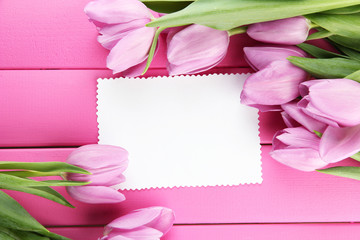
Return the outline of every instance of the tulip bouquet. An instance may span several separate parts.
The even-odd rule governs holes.
[[[120,73],[124,76],[139,76],[147,71],[161,41],[159,35],[165,35],[167,51],[167,67],[169,75],[194,74],[205,71],[217,65],[226,56],[231,35],[246,34],[259,42],[259,46],[244,48],[245,57],[249,64],[256,72],[246,80],[241,96],[241,103],[257,108],[261,111],[280,111],[287,128],[276,133],[273,140],[272,157],[282,163],[300,170],[307,171],[317,170],[324,173],[353,178],[360,180],[360,167],[336,167],[321,169],[331,163],[338,162],[349,157],[360,161],[360,109],[357,103],[360,99],[360,0],[304,0],[300,1],[284,0],[224,0],[220,1],[214,0],[94,0],[85,7],[85,12],[98,29],[99,34],[98,40],[102,46],[110,50],[107,60],[107,66],[115,73]],[[305,40],[324,39],[331,45],[331,51],[325,50]]]
[[[64,197],[50,186],[79,186],[88,184],[87,181],[53,180],[39,180],[30,179],[29,177],[35,178],[39,177],[60,176],[69,173],[87,175],[91,173],[76,166],[70,164],[59,162],[34,163],[18,162],[10,162],[0,161],[0,189],[5,189],[23,192],[39,196],[69,207],[74,207]],[[46,229],[38,222],[16,201],[4,192],[0,190],[0,239],[45,239],[57,239],[61,240],[66,238],[50,232]]]
[[[45,162],[41,163],[35,162],[0,162],[0,189],[19,191],[39,196],[63,205],[74,208],[64,197],[50,186],[65,186],[70,196],[79,201],[92,204],[101,204],[118,203],[125,200],[125,196],[118,191],[119,184],[125,181],[123,171],[127,168],[128,154],[124,148],[106,145],[94,145],[83,146],[75,150],[68,156],[67,163],[59,162]],[[102,240],[120,239],[159,239],[172,227],[174,220],[174,214],[172,210],[164,207],[151,207],[137,210],[116,219],[106,226]],[[0,190],[0,239],[19,240],[64,240],[68,238],[50,232],[32,217],[19,203],[4,192]],[[64,180],[50,179],[55,176],[61,176]],[[44,179],[35,180],[40,177]]]

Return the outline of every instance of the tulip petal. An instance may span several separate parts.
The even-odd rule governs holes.
[[[329,126],[324,133],[321,139],[320,146],[320,155],[326,162],[331,163],[337,162],[352,156],[360,151],[360,125],[352,127],[338,128]]]
[[[310,99],[309,96],[306,96],[298,102],[298,106],[304,113],[318,121],[322,122],[325,124],[336,127],[339,127],[338,123],[331,119],[330,119],[325,115],[321,112],[315,107],[313,105],[309,100]]]
[[[310,148],[316,150],[320,149],[319,148],[320,138],[315,135],[314,133],[310,132],[304,128],[302,127],[298,127],[294,128],[290,128],[284,129],[282,134],[275,136],[276,138],[286,145],[288,145],[288,148]]]
[[[268,46],[264,47],[244,47],[243,49],[245,54],[245,58],[250,65],[254,70],[259,70],[263,69],[268,66],[271,62],[280,60],[284,61],[291,56],[306,57],[306,53],[299,48],[292,46]]]
[[[303,108],[308,112],[336,122],[342,126],[352,126],[360,124],[360,104],[356,104],[360,102],[360,84],[352,80],[344,79],[326,79],[322,80],[314,80],[307,84],[303,83],[300,87],[302,92],[306,92],[305,88],[309,92],[305,101],[310,102]]]
[[[111,49],[110,53],[107,58],[107,67],[113,70],[113,74],[124,71],[134,66],[143,62],[148,56],[149,51],[155,34],[156,29],[154,28],[143,27],[132,31],[125,36]]]
[[[142,240],[159,240],[163,235],[163,233],[155,229],[143,226],[129,231],[123,231],[115,229],[112,230],[108,235],[110,239],[116,239],[117,236],[120,236],[124,238],[118,238],[121,239]]]
[[[136,228],[147,224],[153,221],[161,216],[162,210],[164,208],[158,207],[151,207],[147,208],[136,210],[116,219],[106,226],[114,229],[118,229],[127,230]]]
[[[319,152],[313,149],[306,149],[301,148],[297,149],[284,149],[274,150],[270,153],[271,157],[281,163],[293,168],[304,171],[313,171],[320,168],[324,167],[328,164],[326,162],[322,161],[319,155]]]
[[[229,43],[229,37],[227,32],[214,29],[205,26],[194,24],[182,29],[175,29],[174,32],[170,31],[167,40],[168,45],[167,56],[169,64],[168,65],[168,70],[170,75],[187,74],[191,74],[206,70],[211,68],[220,62],[225,57]]]
[[[96,169],[105,169],[114,167],[118,167],[124,170],[127,168],[128,162],[128,152],[124,149],[120,147],[108,145],[94,144],[90,144],[78,148],[75,150],[68,156],[67,163],[83,168],[90,171]]]
[[[119,235],[115,236],[108,238],[107,236],[106,240],[133,240],[133,239]]]
[[[87,186],[113,186],[121,183],[125,181],[126,179],[124,175],[122,174],[124,170],[122,167],[115,167],[113,168],[105,169],[91,170],[92,175],[79,174],[75,174],[71,173],[67,174],[67,179],[73,181],[77,181],[92,182]]]
[[[274,159],[288,166],[304,171],[312,171],[323,167],[328,164],[322,160],[320,156],[318,148],[319,148],[320,140],[315,134],[308,131],[303,127],[298,127],[296,128],[288,128],[277,132],[273,139],[273,148],[270,154]]]
[[[250,25],[247,30],[247,34],[252,38],[259,41],[263,42],[280,44],[293,45],[299,44],[305,41],[308,35],[309,29],[310,29],[309,22],[305,17],[300,16],[297,17],[257,23]]]
[[[280,111],[282,110],[280,105],[269,105],[253,104],[247,104],[247,105],[258,109],[259,111],[264,112],[269,112]],[[246,98],[246,96],[242,96],[245,98]]]
[[[70,187],[66,187],[67,191],[68,192],[70,196],[79,201],[92,204],[118,203],[123,201],[125,200],[125,196],[121,193],[109,187],[99,186],[74,186]]]
[[[167,208],[162,208],[161,213],[159,219],[155,220],[147,225],[160,231],[164,234],[168,232],[171,228],[175,220],[175,216],[173,211],[171,209]]]
[[[315,119],[304,113],[301,108],[298,107],[296,101],[294,101],[281,105],[282,109],[284,110],[287,115],[283,114],[282,113],[284,121],[288,123],[293,127],[297,125],[292,121],[294,120],[298,123],[303,126],[311,132],[315,130],[322,133],[324,132],[327,126],[326,124]]]
[[[139,63],[139,64],[129,68],[121,73],[123,74],[121,75],[128,77],[135,77],[141,75],[144,71],[145,68],[147,64],[147,59],[146,59],[141,63]],[[158,51],[158,47],[161,43],[161,38],[159,38],[158,41],[158,43],[156,47],[154,55],[156,55],[157,51]]]
[[[105,48],[109,50],[115,46],[117,42],[128,34],[133,30],[144,27],[150,20],[148,19],[139,19],[123,24],[107,25],[105,26],[100,29],[99,32],[101,34],[98,38],[98,42]]]
[[[283,120],[285,124],[288,128],[295,127],[300,127],[301,125],[296,121],[287,113],[283,111],[282,113],[281,111],[281,115]]]
[[[273,137],[272,142],[272,144],[273,150],[284,149],[288,147],[288,146],[281,141],[279,140],[277,136],[278,136],[285,133],[285,130],[284,129],[282,130],[277,131]]]
[[[139,63],[139,64],[129,68],[121,73],[123,74],[121,75],[128,77],[136,77],[142,74],[143,73],[147,63],[147,59],[146,59],[141,63]]]
[[[286,103],[294,99],[299,96],[299,92],[298,87],[301,82],[307,80],[307,73],[301,69],[294,66],[289,62],[285,61],[274,61],[265,68],[247,78],[244,84],[243,90],[241,94],[241,103],[248,105],[260,104],[261,105],[278,105]]]
[[[152,15],[145,5],[141,1],[135,0],[96,0],[87,4],[84,10],[90,19],[95,21],[94,23],[98,22],[102,23],[111,24],[121,23],[143,18],[147,19],[151,19]]]

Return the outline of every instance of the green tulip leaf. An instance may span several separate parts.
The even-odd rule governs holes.
[[[48,237],[53,240],[72,240],[68,238],[54,233],[47,231],[49,232],[42,233],[38,233],[44,236]]]
[[[338,176],[357,180],[360,180],[360,167],[351,167],[345,166],[347,167],[334,167],[325,169],[315,170],[322,173]]]
[[[299,1],[289,0],[260,0],[256,1],[252,0],[197,0],[182,10],[169,14],[150,22],[147,26],[152,27],[172,27],[186,25],[194,23],[203,25],[222,30],[229,30],[244,25],[260,22],[286,18],[314,13],[338,8],[351,6],[359,4],[359,0],[334,0],[330,1],[326,0],[303,0]]]
[[[18,230],[26,232],[34,232],[44,236],[46,236],[52,239],[61,240],[70,240],[67,238],[50,232],[45,228],[30,215],[19,203],[2,191],[0,191],[0,226],[6,229]]]
[[[354,5],[356,6],[352,6],[343,8],[334,9],[323,12],[323,13],[330,14],[351,14],[360,12],[360,5]]]
[[[2,191],[0,191],[0,226],[7,228],[19,230],[24,231],[37,231],[35,232],[48,231],[44,227],[33,218],[22,206],[9,196]]]
[[[336,57],[347,58],[349,57],[342,55],[328,51],[325,50],[310,44],[305,43],[301,43],[303,44],[296,45],[300,48],[314,57],[319,58],[332,58]]]
[[[289,57],[288,60],[293,64],[303,69],[315,77],[328,79],[335,78],[343,78],[359,70],[360,68],[360,62],[353,60],[341,58],[319,59],[308,58],[296,57]]]
[[[325,14],[321,14],[317,13],[315,14],[307,15],[306,17],[313,22],[332,33],[338,35],[351,38],[356,38],[360,39],[360,15],[358,14],[341,15]]]
[[[150,9],[157,12],[162,13],[172,13],[183,9],[193,2],[194,1],[175,1],[177,2],[171,1],[150,1],[142,0],[143,3]]]
[[[350,157],[353,159],[357,161],[360,161],[360,152],[357,153]]]
[[[8,229],[0,227],[0,239],[9,240],[21,240]]]
[[[318,32],[316,32],[308,36],[307,40],[311,40],[320,39],[326,38],[333,35],[334,34],[324,29],[318,28],[315,29],[319,29]]]
[[[23,178],[34,177],[51,176],[61,176],[61,173],[59,172],[42,172],[29,170],[27,171],[0,171],[0,174],[5,174],[19,177]]]
[[[4,228],[0,226],[0,239],[4,239],[27,240],[51,240],[50,238],[41,236],[41,235],[31,232],[27,232],[16,230],[15,230]],[[7,238],[2,238],[1,232],[2,233],[4,233]]]
[[[91,173],[81,168],[67,163],[61,162],[11,162],[1,161],[0,164],[0,169],[15,169],[30,170],[42,172],[56,172],[63,173],[61,172],[76,173],[87,174],[91,174]]]
[[[360,83],[360,70],[357,71],[345,77],[346,79],[350,79],[356,81]]]
[[[12,186],[27,187],[31,187],[52,186],[77,186],[89,184],[89,182],[66,181],[64,180],[56,180],[38,181],[30,179],[25,178],[21,178],[19,177],[6,174],[0,174],[0,189],[8,189],[14,187]]]
[[[74,208],[74,206],[69,203],[62,195],[55,190],[51,188],[46,186],[38,187],[24,187],[16,185],[7,185],[6,189],[16,191],[23,192],[39,196],[69,207]]]
[[[329,36],[329,39],[334,42],[342,46],[358,51],[360,51],[360,39],[350,38],[337,35],[332,35],[334,36]]]
[[[345,54],[351,59],[355,60],[360,61],[360,52],[357,51],[340,45],[335,43],[333,43],[336,47],[339,50]]]

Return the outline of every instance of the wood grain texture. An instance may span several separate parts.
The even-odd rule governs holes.
[[[268,224],[224,225],[191,225],[183,226],[175,225],[161,240],[198,240],[202,239],[213,240],[288,240],[299,240],[316,239],[337,240],[341,239],[352,240],[357,240],[360,233],[360,223],[333,223],[331,224]],[[80,227],[74,227],[72,228],[50,228],[51,231],[68,237],[74,240],[95,240],[100,236],[102,236],[103,228],[101,227],[88,227],[84,228]]]
[[[108,51],[101,46],[96,40],[98,34],[94,25],[89,22],[83,10],[85,6],[91,0],[78,0],[74,1],[62,0],[40,0],[24,1],[2,0],[0,3],[0,20],[1,24],[0,47],[1,56],[0,61],[0,69],[87,69],[91,68],[94,69],[105,68],[106,58]],[[255,43],[245,35],[233,36],[227,56],[219,66],[222,67],[242,67],[247,66],[243,56],[242,47],[245,45],[251,45]],[[165,44],[163,40],[160,48],[152,66],[153,68],[166,67]]]
[[[124,191],[127,200],[119,204],[101,205],[93,205],[85,204],[69,199],[76,206],[76,210],[68,208],[38,197],[16,192],[10,192],[26,209],[42,223],[46,225],[102,225],[123,214],[135,209],[152,206],[165,206],[174,210],[177,217],[176,223],[192,224],[207,223],[259,223],[312,222],[353,222],[360,221],[360,191],[356,191],[360,182],[314,172],[308,173],[292,169],[278,163],[268,156],[271,146],[262,146],[262,152],[263,184],[256,184],[235,186],[158,189]],[[15,161],[64,161],[72,149],[1,149],[0,154],[0,160]],[[64,188],[56,188],[68,198]],[[349,160],[343,164],[360,165]]]
[[[24,147],[75,146],[97,142],[96,103],[96,79],[100,77],[114,77],[105,65],[108,52],[96,40],[98,34],[93,24],[89,22],[83,11],[84,6],[91,0],[40,0],[24,1],[0,0],[1,33],[0,38],[0,147]],[[172,208],[176,212],[178,224],[221,223],[276,223],[317,222],[339,222],[360,221],[360,194],[357,181],[329,176],[318,173],[306,173],[291,169],[276,162],[268,156],[271,146],[262,146],[263,184],[199,188],[154,189],[138,191],[124,191],[127,200],[121,204],[101,205],[88,205],[70,199],[64,188],[57,187],[77,208],[71,209],[32,195],[8,191],[13,196],[35,217],[42,223],[51,226],[103,225],[132,210],[145,207],[159,205]],[[177,225],[166,235],[165,240],[178,240],[267,239],[271,240],[294,239],[358,239],[359,231],[359,224],[237,224],[235,225]],[[0,161],[64,161],[73,148],[37,148],[35,149],[0,149]],[[228,53],[224,60],[214,69],[206,73],[228,73],[249,72],[248,66],[244,58],[242,47],[257,44],[244,34],[232,37]],[[275,131],[284,127],[278,113],[260,113],[260,136],[262,144],[269,144]],[[96,240],[102,233],[102,227],[54,227],[50,230],[77,240]],[[166,75],[166,53],[164,40],[161,45],[149,72],[146,76]],[[346,160],[345,164],[357,164]],[[321,41],[317,41],[317,45],[324,45]]]
[[[105,70],[2,70],[0,74],[0,95],[2,99],[0,103],[0,147],[21,147],[56,146],[75,146],[98,142],[98,134],[96,110],[96,101],[97,79],[101,77],[112,77],[111,71]],[[272,137],[276,130],[281,129],[283,125],[278,113],[260,113],[260,135],[262,143],[271,143]],[[216,68],[206,73],[247,73],[251,69],[238,69]],[[155,69],[150,71],[146,76],[166,76],[166,70]]]

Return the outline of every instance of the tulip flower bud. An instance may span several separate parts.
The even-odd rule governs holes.
[[[313,171],[320,168],[325,167],[328,163],[322,160],[319,153],[320,138],[314,134],[302,127],[295,128],[288,128],[280,131],[276,133],[273,139],[273,147],[272,152],[270,152],[271,157],[280,162],[288,166],[299,170],[306,171]]]
[[[75,173],[68,173],[65,179],[73,181],[82,181],[91,182],[90,184],[83,186],[75,186],[67,187],[67,190],[70,196],[80,201],[88,203],[116,203],[125,200],[125,196],[112,187],[125,181],[125,178],[122,173],[127,168],[128,162],[128,152],[124,149],[116,146],[92,144],[83,146],[73,151],[69,156],[67,160],[68,163],[82,168],[92,173],[92,175],[87,175]]]
[[[153,17],[158,17],[157,12],[152,14],[148,8],[141,2],[137,0],[96,0],[87,4],[84,10],[90,20],[98,27],[100,35],[98,39],[102,46],[110,50],[107,60],[107,67],[113,70],[113,74],[121,72],[126,76],[131,77],[141,75],[145,67],[151,45],[155,35],[156,28],[146,27],[145,25],[150,22]]]
[[[284,46],[278,45],[280,46],[270,46],[248,47],[244,47],[245,59],[254,70],[261,70],[268,66],[272,62],[279,60],[287,61],[285,60],[291,56],[305,57],[307,56],[305,52],[299,48],[294,46]]]
[[[284,111],[281,114],[285,123],[287,127],[296,127],[301,126],[305,127],[308,131],[312,132],[317,131],[321,133],[323,133],[327,127],[327,125],[311,117],[303,112],[297,105],[298,101],[294,101],[281,105],[281,106]]]
[[[297,17],[290,18],[258,23],[253,24],[248,27],[247,34],[252,38],[258,41],[269,43],[290,45],[294,45],[299,44],[303,42],[307,39],[310,28],[310,21],[304,17],[299,16]]]
[[[293,65],[287,61],[274,61],[265,68],[257,72],[246,79],[241,95],[241,103],[247,105],[259,108],[261,111],[267,108],[263,106],[281,105],[293,100],[299,96],[299,92],[298,88],[300,83],[307,80],[308,74],[303,70]]]
[[[305,82],[300,85],[300,93],[303,98],[297,105],[308,115],[324,123],[335,127],[352,126],[360,124],[360,105],[358,104],[360,101],[360,84],[355,81],[347,79],[325,79],[321,80],[314,80]]]
[[[136,210],[124,216],[120,217],[116,219],[110,223],[105,227],[104,237],[100,240],[132,239],[150,239],[160,239],[165,233],[169,231],[173,224],[175,217],[173,211],[170,209],[162,207],[151,207],[147,208]]]
[[[167,38],[167,44],[168,48],[167,52],[168,66],[169,75],[193,74],[205,71],[215,66],[225,57],[229,43],[229,36],[227,32],[218,30],[200,25],[194,24],[184,28],[175,28],[170,31]]]
[[[320,154],[324,161],[331,163],[337,162],[352,156],[360,151],[360,125],[356,125],[358,126],[340,128],[334,127],[329,126],[324,133],[321,139],[320,144]]]

